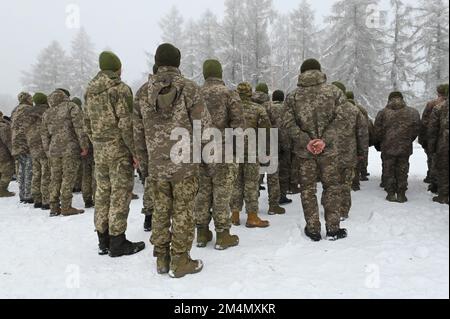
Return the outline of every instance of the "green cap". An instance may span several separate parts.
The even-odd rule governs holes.
[[[122,69],[122,64],[118,56],[112,52],[108,51],[105,51],[100,54],[99,59],[99,65],[101,70],[104,71],[111,71],[116,72]]]
[[[48,103],[47,99],[47,95],[43,94],[45,93],[38,92],[36,93],[35,93],[33,97],[33,101],[35,104],[36,105],[41,105],[46,104]]]
[[[301,73],[305,73],[307,71],[313,70],[317,70],[321,71],[321,64],[315,59],[308,59],[304,61],[301,67]]]
[[[81,107],[82,106],[82,102],[80,98],[77,97],[73,97],[71,101]]]
[[[269,93],[269,89],[267,84],[265,83],[261,83],[257,84],[257,85],[255,89],[256,92],[261,92],[267,94]]]
[[[211,77],[219,78],[222,79],[223,73],[222,65],[221,64],[218,60],[214,60],[213,59],[209,60],[206,60],[203,65],[203,72],[204,78],[205,80]]]
[[[390,100],[391,100],[395,98],[399,98],[403,99],[403,94],[401,92],[395,91],[391,93],[390,92],[389,99]]]
[[[437,87],[437,93],[444,96],[448,95],[449,88],[449,84],[442,84]]]
[[[347,91],[346,93],[347,99],[352,100],[356,99],[355,98],[354,93],[353,91]]]
[[[284,92],[280,90],[277,90],[273,92],[272,97],[272,101],[274,101],[283,102],[285,97],[285,96]]]
[[[171,44],[167,43],[164,43],[158,47],[155,56],[155,62],[158,66],[159,67],[170,66],[178,68],[180,66],[181,60],[181,51]]]
[[[338,81],[336,81],[332,83],[333,85],[337,87],[344,93],[346,93],[346,88],[344,84]]]

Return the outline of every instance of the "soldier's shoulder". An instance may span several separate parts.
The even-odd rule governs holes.
[[[148,81],[142,85],[136,92],[136,98],[139,98],[148,92],[149,83]]]

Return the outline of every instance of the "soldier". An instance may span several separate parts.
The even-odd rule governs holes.
[[[326,75],[322,73],[320,63],[314,59],[309,59],[302,64],[299,79],[298,88],[287,97],[286,103],[288,111],[286,115],[286,126],[295,142],[295,152],[299,158],[301,195],[303,208],[307,225],[304,233],[313,241],[321,241],[321,227],[318,203],[316,197],[318,176],[323,186],[322,203],[325,209],[327,236],[329,240],[335,240],[347,238],[347,229],[340,229],[340,209],[339,205],[341,192],[338,158],[339,125],[337,117],[346,100],[341,90],[334,86],[326,83]]]
[[[19,105],[12,114],[12,155],[17,159],[19,166],[18,174],[19,178],[18,180],[20,189],[19,197],[21,203],[33,204],[32,194],[31,193],[32,171],[32,161],[29,149],[27,144],[26,133],[25,133],[29,122],[28,121],[27,113],[31,108],[33,104],[32,96],[29,93],[23,92],[18,95]]]
[[[190,142],[188,146],[192,149],[193,141],[193,126],[201,122],[203,128],[211,126],[210,114],[204,104],[200,88],[192,81],[185,79],[179,70],[181,55],[180,51],[171,44],[165,43],[158,47],[155,57],[155,62],[158,67],[158,74],[149,76],[149,80],[141,89],[137,101],[141,113],[135,115],[143,121],[139,132],[135,132],[135,136],[139,136],[136,147],[138,159],[148,166],[155,209],[153,213],[151,242],[154,246],[154,255],[157,259],[157,270],[159,274],[168,274],[173,278],[180,278],[186,275],[200,272],[203,268],[203,262],[199,260],[191,260],[190,253],[195,235],[195,225],[194,208],[195,198],[198,192],[198,163],[192,161],[186,162],[179,161],[171,155],[175,155],[171,148],[176,148],[178,143],[170,138],[175,130],[184,132]]]
[[[81,214],[85,211],[76,209],[72,207],[72,192],[80,162],[80,156],[86,156],[88,151],[87,137],[83,131],[82,119],[82,115],[77,105],[70,101],[68,95],[62,89],[58,89],[49,95],[48,100],[50,108],[43,114],[41,134],[44,150],[50,161],[51,180],[50,189],[50,217],[60,216],[69,216]]]
[[[50,172],[49,161],[43,147],[41,134],[42,128],[42,117],[49,107],[46,95],[38,92],[33,96],[34,108],[33,106],[27,116],[29,123],[26,133],[28,146],[32,159],[32,186],[31,190],[35,208],[40,208],[43,210],[49,210],[50,208],[49,188],[50,178]]]
[[[434,108],[429,120],[428,137],[427,145],[429,148],[427,153],[434,154],[435,170],[436,181],[438,186],[438,196],[434,197],[432,201],[442,204],[449,204],[449,102],[447,98],[446,101],[435,107]],[[447,89],[447,96],[448,98],[448,87]]]
[[[260,164],[258,162],[252,163],[250,159],[248,148],[255,149],[257,145],[249,145],[246,142],[245,149],[245,163],[240,163],[238,171],[237,178],[233,192],[231,201],[232,219],[232,224],[236,226],[240,226],[240,213],[243,207],[244,200],[247,214],[246,228],[265,228],[270,226],[269,221],[261,220],[258,216],[259,209],[258,198],[258,192]],[[260,128],[265,129],[270,129],[271,124],[266,111],[263,107],[251,101],[252,93],[252,89],[250,83],[242,83],[238,85],[237,91],[242,101],[244,115],[246,128],[256,130]]]
[[[355,174],[359,177],[360,171],[358,164],[364,161],[364,158],[368,149],[369,139],[368,122],[365,116],[355,104],[353,100],[350,100],[343,105],[337,117],[339,138],[338,143],[339,154],[338,158],[340,171],[342,190],[340,209],[341,209],[340,215],[342,221],[348,219],[352,203],[351,192]],[[339,82],[332,83],[346,94],[346,89],[345,85]]]
[[[285,93],[280,90],[273,91],[272,98],[271,113],[275,113],[278,115],[273,120],[279,132],[279,174],[280,196],[279,204],[283,205],[292,203],[292,200],[287,198],[287,195],[290,189],[291,179],[291,160],[290,139],[284,127],[284,115],[286,111],[284,103]]]
[[[211,209],[216,231],[216,240],[215,249],[220,250],[224,250],[230,247],[238,246],[239,241],[239,237],[234,235],[230,235],[231,221],[230,202],[236,178],[238,164],[234,163],[225,163],[224,156],[222,156],[221,162],[212,164],[203,164],[200,166],[199,183],[199,192],[197,196],[194,210],[196,219],[197,229],[197,246],[202,248],[206,246],[208,242],[212,240],[212,233],[209,229],[209,224],[211,220]],[[214,127],[221,131],[223,139],[222,154],[225,155],[225,128],[231,128],[236,129],[245,127],[243,111],[240,99],[236,92],[228,90],[222,79],[222,75],[223,71],[220,62],[216,60],[206,60],[203,66],[203,74],[205,79],[205,83],[201,90],[206,106],[211,116],[212,122]]]
[[[80,188],[85,205],[85,208],[88,209],[94,207],[94,199],[93,201],[95,190],[94,165],[94,156],[93,147],[92,143],[88,139],[89,146],[88,155],[81,158],[81,163],[80,168],[77,175],[77,183],[79,183],[75,185],[75,192],[77,192]],[[79,106],[81,112],[83,116],[83,104],[80,98],[74,97],[72,100],[72,102]]]
[[[3,114],[4,113],[0,112],[0,198],[9,197],[14,197],[15,193],[8,191],[8,187],[14,174],[14,159],[12,155],[12,140],[11,127],[9,122],[3,119]]]
[[[85,96],[84,119],[85,129],[93,145],[94,153],[96,186],[95,207],[95,226],[99,242],[99,255],[108,255],[112,257],[118,257],[135,254],[145,249],[145,242],[132,243],[126,239],[127,222],[134,183],[134,167],[138,166],[135,154],[132,117],[133,107],[133,96],[131,90],[121,79],[122,64],[119,58],[112,52],[104,51],[99,55],[99,62],[100,72],[89,82]]]
[[[413,152],[413,142],[418,136],[420,129],[420,115],[417,110],[407,106],[400,92],[393,92],[389,95],[389,99],[387,107],[379,113],[375,122],[375,132],[376,140],[381,143],[381,150],[385,168],[385,189],[388,194],[386,199],[391,202],[395,202],[404,203],[408,201],[406,194],[408,186],[409,159]]]
[[[422,115],[422,122],[420,131],[419,136],[419,143],[424,149],[427,154],[428,166],[427,176],[424,181],[425,183],[430,184],[430,190],[436,193],[437,187],[432,175],[433,161],[433,155],[428,152],[429,150],[434,149],[427,146],[427,132],[431,115],[434,108],[445,101],[446,97],[446,93],[445,93],[448,88],[448,84],[442,84],[437,87],[437,98],[427,103]]]

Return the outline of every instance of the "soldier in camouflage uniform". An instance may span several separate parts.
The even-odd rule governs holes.
[[[409,159],[413,152],[413,142],[418,136],[421,124],[419,111],[407,106],[400,92],[391,92],[387,107],[379,113],[375,122],[375,133],[376,139],[381,145],[382,156],[384,160],[385,178],[385,189],[388,194],[386,199],[391,202],[396,202],[403,203],[407,201],[406,194],[408,186]]]
[[[437,98],[427,103],[422,115],[422,122],[420,131],[419,136],[419,143],[424,149],[427,155],[428,163],[427,161],[428,167],[427,176],[424,181],[425,183],[430,184],[430,190],[436,193],[437,189],[436,181],[432,174],[433,168],[433,158],[434,154],[430,154],[429,150],[435,149],[433,147],[429,148],[427,144],[428,140],[428,136],[427,131],[429,127],[430,118],[434,108],[444,102],[447,98],[446,94],[446,90],[448,90],[448,84],[442,84],[437,87]]]
[[[95,205],[95,226],[99,241],[99,255],[109,254],[110,258],[136,254],[145,248],[145,242],[132,243],[126,239],[127,222],[134,183],[134,170],[133,166],[137,167],[138,163],[136,159],[133,135],[133,96],[131,90],[121,79],[122,64],[119,58],[112,52],[107,51],[100,53],[99,60],[100,72],[89,82],[85,96],[84,119],[85,129],[94,147],[96,188]]]
[[[50,216],[54,217],[59,215],[68,216],[81,214],[85,211],[76,209],[72,207],[72,200],[73,196],[72,192],[80,163],[80,156],[86,156],[88,145],[87,138],[83,130],[82,115],[77,105],[71,102],[65,90],[57,89],[47,97],[50,108],[44,113],[42,120],[41,134],[44,150],[50,161],[51,182],[50,187],[50,207],[51,211]]]
[[[0,198],[5,197],[14,197],[15,193],[8,191],[8,187],[12,178],[14,174],[14,159],[11,154],[12,150],[12,138],[11,127],[9,122],[3,119],[3,114],[4,113],[0,112]]]
[[[83,199],[85,204],[85,208],[90,208],[94,207],[94,200],[93,200],[95,192],[94,163],[94,156],[93,147],[92,143],[88,139],[89,146],[89,150],[87,156],[81,158],[81,163],[80,168],[78,172],[77,181],[75,187],[75,192],[78,192],[78,190],[81,190]],[[83,116],[83,104],[80,98],[74,97],[72,100],[72,102],[78,105]],[[83,121],[84,124],[84,118]]]
[[[245,127],[243,111],[240,99],[237,93],[229,90],[225,85],[222,79],[222,67],[219,61],[215,60],[208,60],[204,62],[203,71],[205,83],[201,90],[206,106],[211,116],[212,122],[214,127],[221,131],[223,140],[222,149],[222,158],[219,163],[209,164],[202,164],[200,167],[199,182],[199,192],[197,196],[194,210],[196,219],[197,229],[197,247],[206,247],[207,243],[212,240],[212,233],[209,229],[209,224],[211,220],[211,210],[215,226],[216,232],[216,240],[215,249],[220,250],[224,250],[230,247],[237,246],[239,242],[239,237],[234,235],[230,235],[231,221],[230,202],[236,178],[238,164],[234,163],[225,163],[225,129],[230,128],[236,129]]]
[[[358,174],[358,181],[360,171],[358,164],[364,160],[369,143],[369,135],[367,119],[353,101],[349,100],[342,107],[337,117],[338,127],[338,147],[339,153],[338,158],[340,169],[342,191],[341,195],[340,212],[341,220],[345,220],[348,218],[352,203],[351,193],[354,176]],[[335,86],[342,90],[345,95],[346,89],[345,85],[339,82],[333,82]]]
[[[33,202],[31,191],[32,173],[32,160],[27,143],[26,130],[29,124],[28,118],[28,114],[33,104],[32,96],[29,93],[23,92],[18,95],[19,105],[13,113],[12,118],[12,154],[17,160],[19,164],[18,179],[20,190],[19,198],[22,203],[32,204]]]
[[[429,149],[427,153],[435,154],[434,157],[436,174],[435,174],[438,187],[438,196],[434,197],[433,201],[443,204],[449,204],[449,102],[447,98],[446,101],[435,107],[430,117],[428,131],[428,140],[427,145]],[[448,87],[447,89],[447,96],[448,98]]]
[[[306,235],[314,241],[321,241],[321,227],[318,203],[316,198],[318,175],[323,186],[322,203],[325,209],[327,236],[330,240],[337,240],[347,237],[347,231],[340,228],[340,209],[339,205],[341,194],[339,167],[338,163],[339,123],[338,115],[346,102],[346,98],[340,89],[326,82],[326,76],[321,70],[321,65],[317,60],[309,59],[302,64],[301,71],[299,78],[298,88],[289,95],[286,100],[287,112],[285,120],[286,126],[295,142],[295,152],[300,160],[300,179],[302,203],[307,225],[305,231]]]
[[[50,178],[50,172],[49,161],[43,147],[41,134],[42,128],[42,119],[43,115],[49,108],[46,94],[40,93],[36,93],[33,97],[34,105],[28,113],[28,118],[29,124],[26,133],[27,143],[32,159],[32,183],[31,190],[35,208],[40,208],[44,210],[49,210],[50,208],[49,188]]]
[[[240,213],[243,207],[244,200],[247,214],[247,218],[246,227],[251,228],[265,228],[270,225],[268,221],[261,220],[258,216],[259,209],[258,198],[258,192],[260,165],[256,158],[251,158],[249,154],[249,148],[256,150],[256,145],[249,145],[246,141],[245,150],[245,163],[239,164],[237,177],[231,200],[232,220],[233,225],[240,226]],[[271,124],[266,111],[264,107],[252,102],[251,100],[252,94],[252,86],[248,83],[242,83],[238,85],[237,91],[242,101],[246,129],[252,129],[256,131],[260,128],[263,129],[271,129]],[[251,162],[256,160],[256,163]]]
[[[198,163],[191,161],[182,163],[173,158],[172,149],[181,143],[170,139],[175,130],[183,131],[189,139],[189,150],[193,149],[193,130],[194,120],[200,122],[203,128],[211,127],[211,119],[208,111],[204,104],[200,88],[192,81],[185,79],[179,70],[181,55],[180,51],[172,45],[167,43],[159,46],[156,52],[155,61],[158,68],[157,75],[149,75],[149,80],[141,89],[136,101],[139,105],[140,114],[135,114],[144,124],[135,127],[136,150],[138,158],[148,169],[151,180],[152,196],[155,207],[153,214],[151,242],[154,246],[154,255],[157,259],[157,270],[159,274],[169,273],[169,277],[176,278],[200,272],[203,268],[202,260],[191,260],[190,253],[195,235],[195,225],[194,208],[195,198],[198,192]]]

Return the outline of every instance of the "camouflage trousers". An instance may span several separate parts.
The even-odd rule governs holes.
[[[76,175],[76,180],[74,185],[74,189],[81,190],[82,186],[82,181],[83,173],[82,162],[81,165],[79,167],[78,171]],[[83,159],[82,160],[83,162]]]
[[[384,155],[384,165],[385,173],[384,171],[385,189],[386,191],[395,193],[402,192],[406,192],[408,188],[408,177],[410,165],[409,162],[409,156],[392,156]]]
[[[341,201],[339,206],[340,210],[340,216],[344,218],[348,218],[349,214],[352,204],[352,185],[354,180],[354,176],[358,174],[358,179],[359,178],[358,169],[352,167],[340,168],[340,175],[341,179],[340,181],[342,189],[341,194]]]
[[[435,167],[434,167],[436,174],[435,174],[438,187],[438,192],[440,196],[447,197],[449,196],[449,153],[436,154],[435,157]]]
[[[145,180],[144,185],[143,205],[142,215],[143,214],[147,216],[151,216],[153,214],[154,208],[154,204],[152,199],[151,180],[148,176]]]
[[[33,199],[35,203],[41,203],[45,205],[50,204],[50,199],[49,188],[51,175],[50,170],[49,160],[46,158],[34,158],[32,161],[32,172],[33,170],[32,179],[32,186],[31,190]]]
[[[230,205],[233,212],[241,212],[245,201],[246,213],[258,213],[259,209],[259,205],[258,201],[259,197],[259,182],[260,176],[259,171],[260,167],[259,163],[240,163],[239,166],[233,191]]]
[[[82,194],[84,202],[85,202],[95,199],[95,191],[96,185],[94,175],[94,171],[95,167],[93,155],[91,154],[87,157],[81,159],[81,186]]]
[[[76,177],[80,164],[80,158],[72,156],[73,157],[50,157],[50,164],[51,180],[50,189],[50,205],[52,209],[56,209],[61,203],[61,208],[69,208],[72,206],[73,190],[75,183]]]
[[[279,171],[277,168],[277,172],[273,174],[268,174],[267,177],[268,188],[269,204],[271,206],[278,206],[279,204],[281,193],[280,186]]]
[[[18,180],[20,192],[19,191],[19,196],[21,200],[28,200],[32,199],[31,187],[32,181],[32,159],[30,155],[20,155],[18,158],[19,165]]]
[[[0,163],[0,192],[3,191],[7,191],[13,175],[14,175],[15,167],[14,168],[15,165],[13,161],[6,161]]]
[[[432,178],[433,162],[433,154],[429,152],[425,149],[425,150],[427,157],[427,176],[428,178]]]
[[[153,221],[152,228],[151,242],[154,247],[154,256],[158,257],[166,255],[170,251],[171,256],[178,255],[190,252],[195,235],[195,222],[194,211],[195,199],[197,195],[199,182],[198,177],[192,176],[179,181],[152,180],[151,183],[152,196],[155,207],[152,220]]]
[[[196,220],[197,227],[208,227],[212,217],[214,221],[216,231],[220,232],[231,229],[231,223],[230,202],[237,174],[238,164],[219,164],[210,166],[201,166],[199,177],[199,192],[196,198],[194,211]]]
[[[127,228],[127,222],[134,183],[134,171],[131,158],[128,154],[122,157],[112,157],[108,149],[102,150],[95,150],[95,171],[96,187],[94,220],[96,231],[103,234],[109,230],[109,235],[114,236],[118,236],[124,234]]]
[[[291,177],[292,176],[291,171],[291,162],[290,153],[280,153],[279,160],[279,175],[280,195],[282,196],[286,196],[290,189]]]
[[[312,233],[319,233],[321,230],[321,226],[317,196],[317,181],[319,176],[323,186],[322,203],[325,210],[326,229],[330,232],[335,232],[339,230],[340,226],[340,210],[339,206],[341,195],[340,176],[336,158],[332,157],[319,157],[315,159],[300,159],[300,183],[302,204],[308,231]]]

